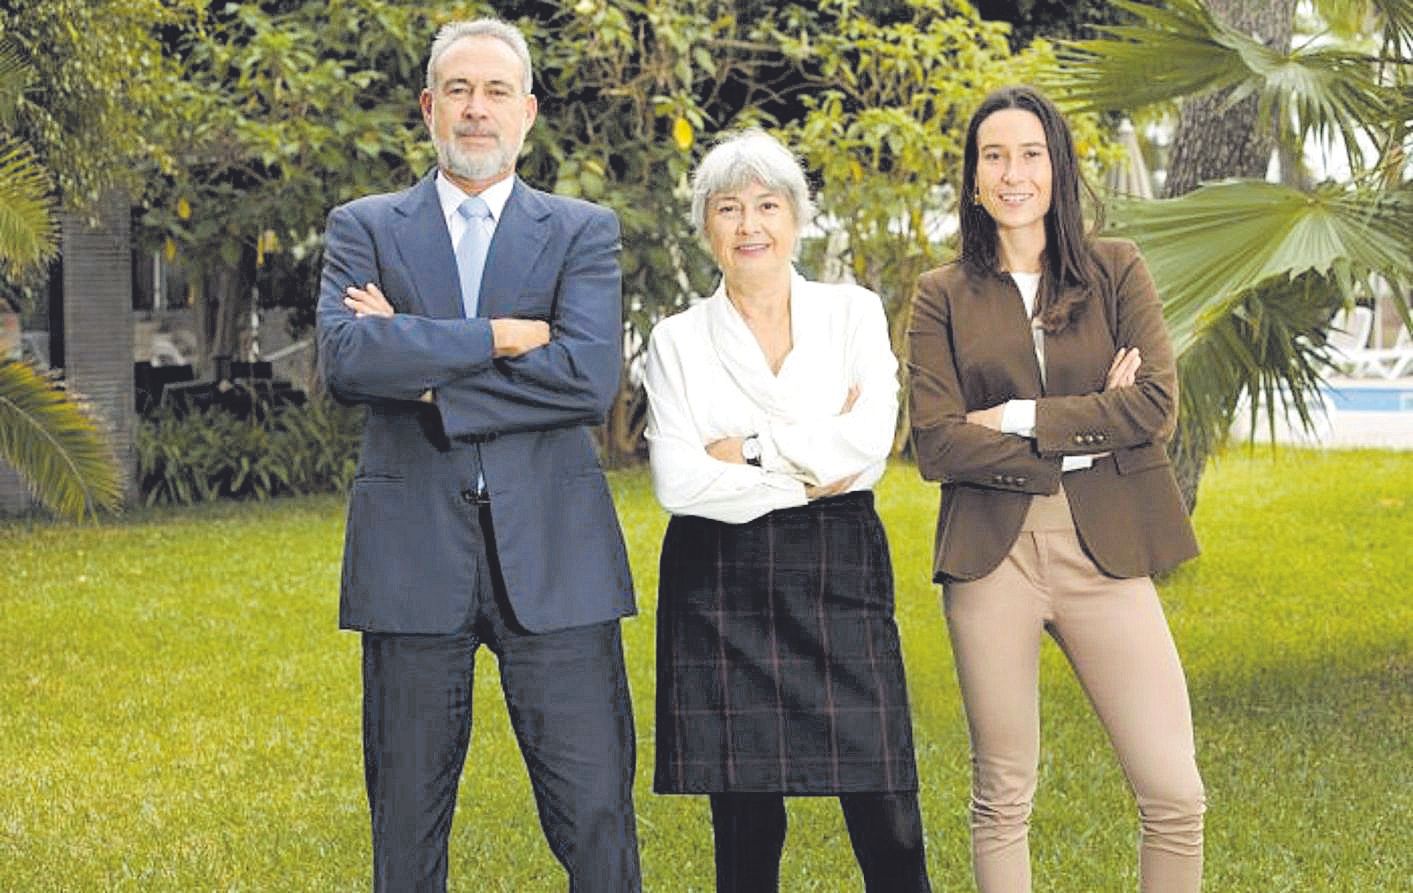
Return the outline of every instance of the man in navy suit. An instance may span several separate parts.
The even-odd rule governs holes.
[[[533,190],[513,176],[516,158],[537,113],[528,48],[516,28],[483,18],[442,27],[432,46],[420,106],[438,154],[438,169],[404,192],[361,198],[330,213],[317,318],[321,368],[332,394],[369,407],[360,460],[349,503],[340,609],[340,626],[363,631],[365,773],[372,823],[376,891],[445,890],[449,831],[470,734],[474,653],[483,642],[497,655],[506,700],[550,848],[569,874],[570,891],[637,891],[640,885],[632,796],[634,736],[618,621],[636,610],[622,536],[588,428],[601,421],[617,389],[621,357],[620,230],[611,210]],[[494,883],[496,865],[476,869]]]

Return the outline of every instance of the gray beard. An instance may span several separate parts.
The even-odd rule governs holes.
[[[443,141],[433,138],[440,166],[451,173],[463,179],[477,181],[489,179],[512,167],[518,155],[518,145],[512,153],[505,144],[498,139],[495,148],[479,153],[464,151],[452,140]]]

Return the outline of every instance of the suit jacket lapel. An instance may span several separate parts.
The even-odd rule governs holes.
[[[550,209],[542,197],[516,177],[511,194],[504,208],[488,250],[480,291],[478,315],[484,317],[506,316],[512,313],[526,278],[532,269],[548,238]]]
[[[396,241],[403,266],[408,272],[424,315],[435,318],[456,318],[464,315],[455,256],[435,184],[436,169],[428,174],[410,190],[396,208],[402,219],[396,229]]]

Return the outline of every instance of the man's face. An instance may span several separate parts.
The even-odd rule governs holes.
[[[434,87],[422,90],[420,105],[443,171],[474,184],[488,184],[512,173],[525,136],[536,118],[537,99],[523,90],[525,72],[519,58],[509,46],[495,37],[477,36],[456,41],[436,62]]]

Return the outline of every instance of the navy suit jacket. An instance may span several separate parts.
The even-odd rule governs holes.
[[[329,213],[317,322],[321,370],[329,390],[341,400],[367,404],[368,412],[357,473],[349,500],[341,591],[340,626],[387,633],[449,633],[460,629],[470,614],[477,574],[474,553],[478,508],[462,496],[475,487],[475,451],[479,449],[505,588],[517,621],[535,633],[613,620],[636,610],[623,538],[588,427],[601,422],[616,393],[621,362],[622,313],[618,218],[606,208],[533,190],[517,178],[488,250],[476,319],[463,316],[455,257],[431,173],[407,191],[364,197]],[[536,318],[550,322],[551,342],[516,358],[493,359],[490,317]],[[393,318],[356,317],[342,304],[346,286],[377,283],[397,312]],[[426,389],[435,389],[435,404],[417,401]]]

